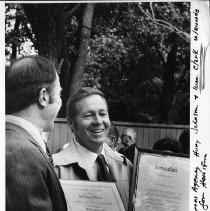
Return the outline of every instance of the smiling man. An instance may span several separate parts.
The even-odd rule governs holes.
[[[53,155],[55,169],[60,179],[73,180],[79,180],[102,181],[115,182],[125,207],[127,209],[128,202],[130,182],[132,170],[132,165],[130,162],[125,164],[120,156],[113,152],[111,148],[105,143],[110,125],[107,103],[102,93],[96,89],[88,87],[84,87],[74,92],[67,103],[67,120],[70,127],[74,134],[74,138],[66,148],[60,152]]]

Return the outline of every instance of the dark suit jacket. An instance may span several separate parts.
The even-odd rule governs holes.
[[[14,124],[10,123],[6,123],[6,207],[7,211],[66,211],[67,207],[64,194],[57,176],[54,171],[53,167],[45,153],[39,145],[26,130]]]
[[[135,153],[136,144],[133,144],[128,147],[124,149],[125,148],[120,149],[119,152],[120,153],[122,154],[131,161],[132,165],[134,163],[134,159]]]

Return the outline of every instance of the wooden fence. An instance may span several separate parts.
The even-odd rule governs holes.
[[[124,122],[117,122],[113,122],[117,127],[118,128],[120,135],[124,129],[124,128],[128,127],[133,128],[136,130],[137,134],[137,146],[139,147],[151,149],[154,143],[159,139],[164,137],[165,136],[171,137],[177,139],[181,133],[185,128],[190,127],[187,125],[179,125],[157,124],[136,123]],[[55,121],[55,125],[53,130],[49,135],[48,145],[51,150],[52,153],[55,153],[59,151],[63,148],[63,145],[71,141],[73,137],[73,135],[69,127],[68,127],[66,119],[62,118],[57,118]]]

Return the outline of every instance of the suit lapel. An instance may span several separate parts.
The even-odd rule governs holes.
[[[14,130],[18,132],[16,133],[19,133],[24,137],[38,148],[40,152],[43,156],[49,165],[52,169],[54,172],[54,168],[48,158],[46,154],[36,140],[32,137],[28,131],[21,127],[15,124],[8,122],[6,122],[6,130]]]
[[[112,175],[115,181],[122,181],[122,171],[123,159],[115,154],[105,143],[104,145],[104,149],[105,153],[108,163],[110,171],[110,172]]]
[[[122,162],[117,161],[113,159],[110,159],[107,155],[107,158],[109,165],[110,172],[113,177],[115,181],[122,181]]]

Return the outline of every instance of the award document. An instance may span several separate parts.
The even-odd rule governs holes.
[[[68,208],[68,211],[76,211],[74,210],[81,211],[125,211],[123,204],[116,186],[115,183],[103,182],[94,182],[78,180],[60,180],[66,199]]]
[[[139,211],[189,211],[189,158],[166,155],[145,153],[142,153],[137,156],[136,172],[135,174],[134,191],[132,199],[132,210]]]

